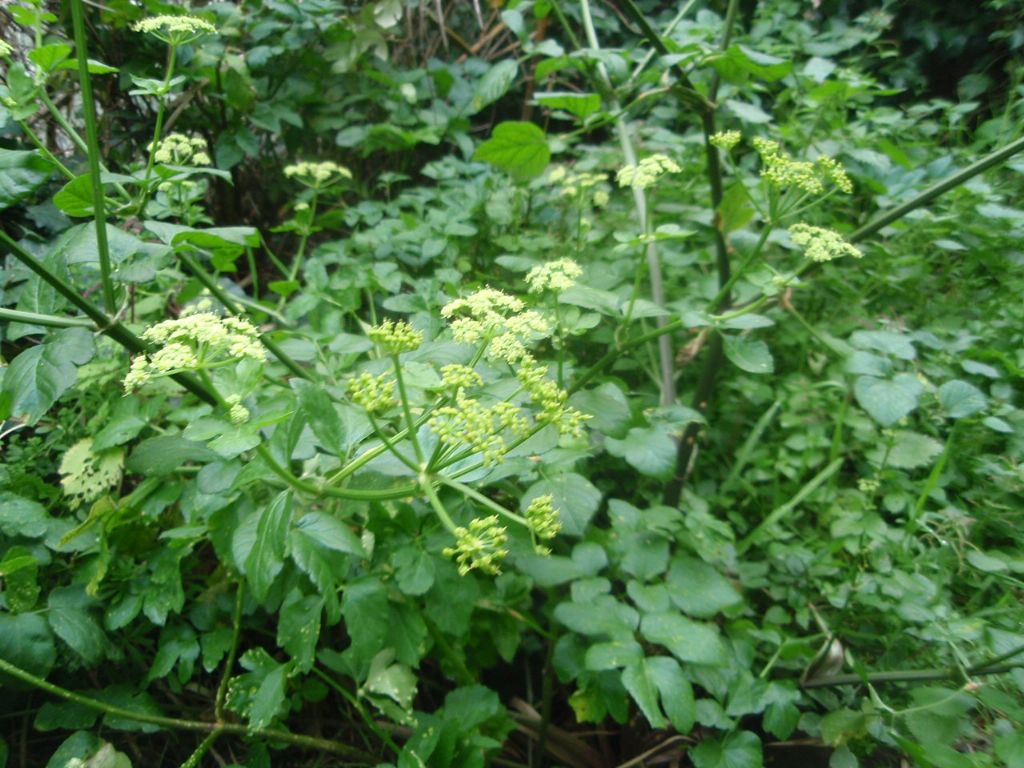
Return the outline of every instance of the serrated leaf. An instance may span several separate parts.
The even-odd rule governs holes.
[[[960,380],[951,380],[939,387],[938,394],[940,401],[950,417],[956,419],[967,417],[984,410],[987,406],[987,397],[982,391],[970,383]]]
[[[310,512],[303,516],[296,524],[296,529],[307,535],[320,545],[334,551],[342,552],[360,557],[365,557],[366,553],[360,539],[346,524],[334,517],[324,512]]]
[[[265,599],[274,580],[282,569],[293,508],[293,498],[290,491],[284,491],[265,507],[259,518],[256,537],[252,550],[246,560],[246,576],[255,598],[261,602]]]
[[[623,440],[606,437],[605,446],[611,455],[624,459],[641,474],[656,477],[665,477],[674,470],[677,448],[675,443],[665,430],[657,427],[632,427]]]
[[[386,649],[376,655],[371,663],[366,681],[361,689],[363,692],[386,696],[394,701],[404,710],[410,710],[417,687],[417,678],[407,666],[399,663],[391,663],[394,659],[394,650]]]
[[[723,611],[741,604],[743,599],[738,591],[729,580],[709,564],[701,560],[683,555],[677,555],[673,561],[667,577],[667,584],[672,602],[684,612],[689,615],[702,618],[709,618]]]
[[[696,717],[696,704],[691,684],[684,674],[681,667],[674,658],[663,656],[646,658],[646,666],[650,678],[659,692],[663,710],[674,728],[681,734],[687,734],[693,727]]]
[[[297,590],[292,590],[281,606],[278,616],[277,631],[277,644],[291,655],[297,670],[307,671],[312,667],[317,643],[320,635],[321,617],[324,601],[319,595],[303,595]]]
[[[496,101],[506,94],[518,73],[518,65],[515,59],[505,59],[500,60],[488,69],[476,86],[467,114],[472,115]]]
[[[914,375],[902,373],[891,379],[883,379],[872,376],[860,376],[855,382],[854,393],[858,402],[876,422],[885,427],[891,426],[917,408],[919,396],[924,388]]]
[[[88,610],[92,602],[81,587],[62,587],[51,592],[48,599],[47,619],[54,634],[67,644],[86,664],[93,665],[102,660],[109,643],[99,624]]]
[[[46,678],[56,663],[56,650],[53,634],[46,620],[38,612],[14,615],[0,612],[0,658],[42,678]],[[0,673],[0,683],[6,690],[11,679]]]
[[[12,415],[24,417],[29,424],[33,424],[41,418],[64,392],[74,384],[77,377],[77,367],[89,361],[94,353],[93,335],[86,328],[66,328],[49,335],[43,343],[26,350],[17,356],[6,370],[1,391],[8,394],[11,399],[10,411]]]
[[[914,469],[928,465],[943,451],[943,444],[937,440],[929,436],[906,430],[900,430],[895,433],[891,447],[887,452],[884,446],[877,446],[869,452],[868,457],[873,463],[880,465],[885,461],[886,465],[898,469]]]
[[[911,339],[904,334],[891,331],[875,331],[859,330],[851,334],[849,340],[852,345],[860,349],[881,352],[895,358],[909,361],[916,359],[916,350]]]
[[[249,712],[249,728],[254,729],[268,727],[284,706],[287,682],[290,669],[290,665],[285,664],[278,666],[267,674],[260,684],[254,697]]]
[[[127,471],[147,476],[168,474],[188,462],[206,463],[219,460],[221,456],[201,443],[189,440],[180,435],[163,435],[145,440],[134,449],[125,464]]]
[[[550,151],[545,134],[541,129],[532,123],[519,121],[507,121],[497,125],[493,130],[491,138],[480,145],[473,154],[473,159],[487,162],[519,179],[527,179],[539,176],[545,169],[550,159]]]
[[[774,361],[768,346],[762,341],[750,339],[742,336],[723,335],[723,350],[727,358],[740,369],[755,374],[767,374],[774,372]]]
[[[28,500],[18,496],[8,491],[2,491],[0,495],[0,532],[9,537],[21,536],[28,538],[38,538],[44,536],[49,529],[49,518],[44,507],[37,502]]]

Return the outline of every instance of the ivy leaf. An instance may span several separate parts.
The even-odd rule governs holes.
[[[763,764],[763,757],[761,741],[755,734],[747,731],[734,731],[722,738],[705,739],[689,753],[695,768],[760,768]]]
[[[36,151],[21,151],[0,149],[0,211],[8,208],[29,197],[47,181],[53,171],[53,165]]]
[[[87,329],[75,327],[61,330],[47,337],[44,343],[33,347],[19,354],[6,370],[1,391],[11,397],[11,415],[24,417],[29,425],[35,424],[49,409],[63,393],[76,382],[77,368],[92,359],[94,349],[93,336]]]
[[[774,372],[774,361],[768,346],[763,341],[755,340],[739,336],[723,335],[723,349],[726,357],[740,369],[750,373],[759,374],[767,374]]]
[[[885,427],[891,426],[918,407],[919,396],[924,388],[914,375],[902,373],[890,379],[883,379],[872,376],[859,376],[855,383],[854,393],[858,402],[876,422]]]
[[[273,581],[282,569],[293,506],[293,499],[290,491],[283,491],[261,513],[257,527],[257,534],[252,550],[246,560],[246,576],[255,597],[260,601],[265,600]]]
[[[985,409],[987,405],[987,397],[982,391],[970,383],[960,380],[954,380],[944,383],[938,390],[939,399],[951,418],[956,419],[967,417]]]
[[[548,494],[553,496],[553,505],[560,513],[564,534],[581,537],[600,504],[601,492],[588,480],[577,473],[564,473],[551,478],[542,480],[531,486],[521,500],[521,508],[524,512],[536,497]]]
[[[491,138],[480,145],[473,155],[473,159],[487,162],[519,179],[528,179],[541,175],[550,160],[550,151],[544,131],[532,123],[517,121],[507,121],[499,124],[494,128]]]

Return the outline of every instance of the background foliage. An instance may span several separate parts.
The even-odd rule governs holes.
[[[909,765],[1024,766],[1022,558],[1022,234],[1020,4],[994,0],[977,7],[913,3],[447,2],[292,0],[197,4],[20,0],[1,7],[0,194],[0,446],[0,765],[246,765],[616,766]],[[507,362],[455,341],[441,308],[488,285],[523,299],[549,326],[522,339],[547,384],[546,400],[530,390],[522,358]],[[202,300],[221,315],[247,317],[261,338],[249,359],[192,341],[203,363],[159,368],[153,326],[193,314]],[[846,166],[853,193],[772,183],[756,139],[779,141],[790,171],[831,156]],[[463,575],[449,554],[459,530],[494,513],[507,522],[500,575],[480,566]],[[504,459],[492,464],[459,416],[479,407],[511,402],[528,422],[528,437],[489,422]],[[786,229],[797,222],[838,231],[864,255],[813,264]],[[170,40],[133,29],[139,20],[190,12],[217,30]],[[535,269],[567,257],[583,268],[574,285],[530,293]],[[645,189],[618,184],[616,172],[659,154],[676,165]],[[562,532],[542,544],[526,521],[532,502],[551,496]],[[408,321],[424,341],[392,349],[384,321]],[[470,365],[481,381],[457,393],[442,376],[448,364]],[[123,384],[134,357],[155,379],[126,395]],[[435,416],[451,405],[460,440],[447,444]],[[726,129],[742,135],[728,152],[708,140]],[[396,393],[367,408],[369,380]],[[158,155],[169,134],[186,137],[177,154]]]

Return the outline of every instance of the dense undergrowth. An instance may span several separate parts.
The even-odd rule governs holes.
[[[271,765],[513,766],[754,768],[761,765],[1024,766],[1023,419],[1018,390],[1024,369],[1022,92],[1018,5],[992,0],[967,17],[938,5],[761,3],[293,1],[195,3],[17,0],[0,8],[0,615],[0,766]]]

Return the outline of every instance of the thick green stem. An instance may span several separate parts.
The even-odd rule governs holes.
[[[241,633],[242,612],[244,603],[244,580],[240,580],[237,587],[234,611],[232,618],[232,639],[224,665],[224,670],[215,697],[215,715],[218,721],[224,721],[226,717],[225,706],[229,683],[237,655]]]
[[[448,478],[440,477],[441,482],[451,488],[476,501],[484,506],[488,509],[525,527],[529,527],[527,521],[524,517],[510,511],[501,505],[474,489],[458,481]]]
[[[425,469],[425,457],[417,435],[417,426],[412,414],[401,366],[398,354],[393,354],[392,358],[402,409],[406,423],[406,427],[408,435],[421,469]]]
[[[84,318],[63,317],[38,313],[0,308],[0,320],[25,324],[59,328],[74,327],[84,327],[95,328],[94,323]]]
[[[146,168],[141,190],[141,196],[137,211],[138,217],[143,217],[149,194],[149,182],[151,178],[155,162],[155,156],[158,150],[162,134],[166,109],[167,95],[175,67],[177,46],[171,43],[169,50],[165,76],[158,100],[158,107],[156,121],[152,140],[150,145]]]
[[[39,150],[49,162],[55,165],[60,172],[67,178],[71,180],[75,178],[75,174],[62,163],[38,137],[28,124],[27,122],[19,120],[17,123],[22,131]]]
[[[64,131],[69,138],[79,151],[86,155],[89,151],[86,143],[76,129],[67,120],[47,94],[43,88],[39,89],[39,97],[53,118]]]
[[[82,102],[86,128],[88,161],[92,185],[93,209],[96,230],[97,250],[100,268],[104,306],[107,313],[115,313],[116,305],[111,274],[110,258],[106,227],[105,198],[101,176],[101,167],[96,115],[88,69],[87,44],[82,0],[71,0],[74,34]]]
[[[273,741],[288,743],[314,751],[326,752],[360,760],[373,760],[372,756],[354,747],[332,740],[302,735],[270,728],[250,728],[241,724],[190,720],[161,716],[120,707],[79,694],[51,683],[5,660],[0,658],[0,672],[10,675],[38,689],[106,715],[141,723],[146,723],[168,729],[207,733],[217,733],[230,734],[248,738],[255,737]]]
[[[339,488],[307,482],[297,477],[275,460],[267,446],[261,443],[256,449],[257,453],[264,461],[270,470],[296,491],[317,497],[325,496],[344,499],[368,501],[398,500],[417,495],[419,487],[416,483],[408,484],[389,489],[381,490]]]

